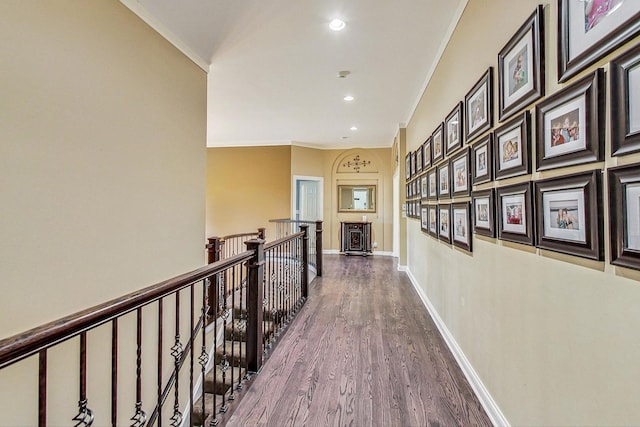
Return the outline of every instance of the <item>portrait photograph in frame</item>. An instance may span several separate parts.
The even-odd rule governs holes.
[[[416,149],[416,174],[419,174],[423,169],[423,161],[422,146],[421,146]]]
[[[417,170],[417,154],[414,150],[412,153],[411,151],[411,176],[412,178],[416,176]]]
[[[588,172],[534,182],[535,194],[536,220],[536,246],[540,248],[595,260],[599,261],[604,258],[601,170],[593,170]]]
[[[438,237],[438,205],[428,205],[428,231],[429,235],[437,239]]]
[[[427,170],[432,164],[431,154],[431,137],[429,137],[422,147],[423,161],[422,160],[423,166],[423,170]]]
[[[469,169],[469,150],[465,148],[462,152],[451,158],[450,162],[451,184],[451,192],[453,197],[461,197],[468,196],[470,192]]]
[[[614,59],[610,63],[610,81],[611,89],[610,93],[611,107],[611,156],[617,156],[640,151],[640,44],[629,51]]]
[[[427,172],[428,190],[428,199],[433,200],[437,200],[438,196],[437,173],[437,168],[434,167]]]
[[[531,136],[530,113],[526,110],[525,112],[501,126],[494,131],[494,173],[496,181],[497,180],[531,173]]]
[[[604,152],[604,72],[601,68],[588,75],[540,102],[536,107],[536,149],[537,171],[591,162],[602,161]]]
[[[450,155],[463,146],[462,125],[462,102],[459,102],[446,118],[444,124],[444,128],[446,155]]]
[[[472,192],[473,228],[474,233],[490,237],[495,237],[495,208],[494,189],[488,189]]]
[[[428,231],[428,206],[424,204],[420,206],[421,231],[425,232],[426,234]]]
[[[640,163],[608,169],[609,197],[610,226],[611,242],[610,246],[611,252],[611,264],[633,269],[640,270]]]
[[[583,1],[569,0],[558,0],[558,59],[558,81],[563,83],[640,33],[640,2],[636,0],[587,0]]]
[[[473,185],[476,185],[492,181],[493,179],[493,133],[489,133],[478,141],[476,141],[472,147],[471,162],[472,166],[471,173]]]
[[[408,153],[405,157],[405,179],[408,180],[410,179],[411,175],[411,153]]]
[[[420,178],[420,196],[422,200],[426,200],[428,197],[428,188],[427,175],[422,175]]]
[[[489,67],[483,75],[466,95],[464,105],[465,140],[470,141],[475,137],[492,127],[493,123],[493,68]]]
[[[472,249],[471,220],[469,202],[463,202],[461,203],[454,203],[451,205],[452,233],[452,241],[454,245],[471,253]]]
[[[448,162],[441,165],[437,167],[438,175],[438,199],[448,199],[450,196],[450,168]]]
[[[532,187],[530,182],[517,184],[496,189],[498,227],[497,228],[498,238],[502,240],[514,242],[532,246],[534,243],[532,198]]]
[[[432,160],[432,164],[435,164],[444,158],[444,142],[443,127],[443,123],[440,123],[436,129],[432,134],[431,138]]]
[[[450,215],[450,204],[439,204],[438,207],[438,236],[439,240],[447,243],[451,243],[451,238]]]
[[[498,78],[499,100],[498,108],[499,120],[503,121],[544,95],[544,14],[542,5],[538,5],[536,9],[498,54]]]

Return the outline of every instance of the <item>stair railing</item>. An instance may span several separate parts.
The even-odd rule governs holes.
[[[296,233],[301,225],[309,225],[309,265],[313,267],[318,278],[322,276],[323,244],[323,221],[319,220],[315,221],[299,220],[294,220],[286,217],[282,219],[272,219],[268,222],[276,224],[276,240],[292,234]]]

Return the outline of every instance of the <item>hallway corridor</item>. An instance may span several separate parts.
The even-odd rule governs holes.
[[[324,276],[315,280],[311,286],[309,299],[241,401],[227,424],[231,426],[415,426],[492,425],[406,275],[397,271],[397,261],[391,257],[372,256],[367,258],[331,255],[325,257]]]

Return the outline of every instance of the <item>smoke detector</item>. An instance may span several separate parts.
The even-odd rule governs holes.
[[[344,71],[339,71],[337,74],[338,78],[346,78],[351,72],[347,70],[342,70]]]

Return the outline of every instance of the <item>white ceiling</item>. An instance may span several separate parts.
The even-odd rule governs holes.
[[[120,0],[178,47],[208,72],[208,146],[294,144],[324,148],[389,147],[400,124],[408,121],[435,65],[468,0],[156,0]],[[336,16],[346,21],[347,27],[341,32],[330,31],[327,24]],[[350,70],[352,75],[342,80],[336,77],[339,70]],[[356,99],[349,103],[342,100],[347,93]],[[351,131],[350,126],[358,126],[358,131]]]

